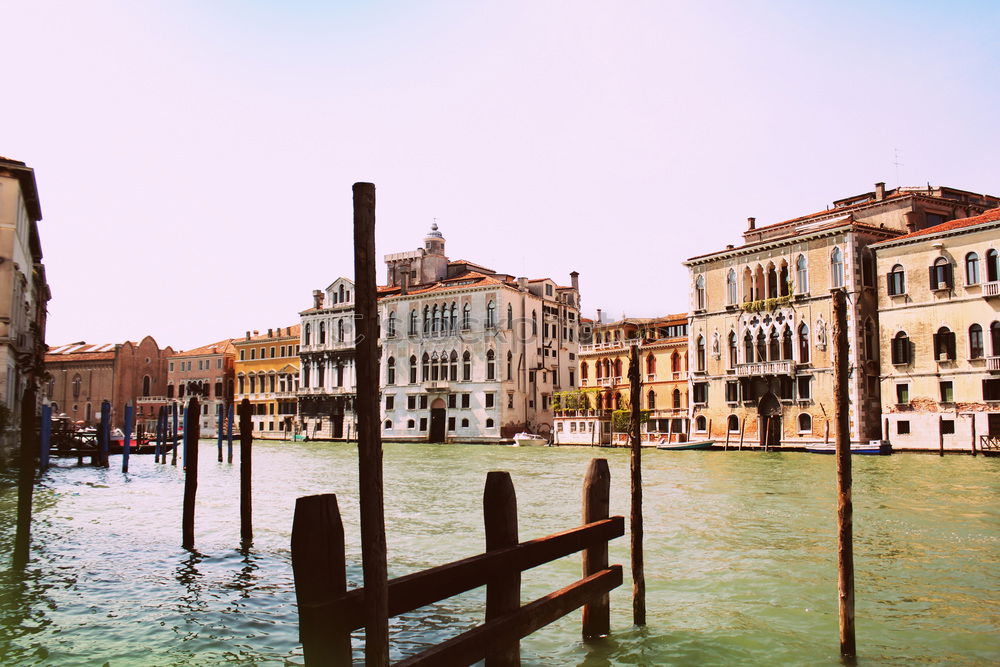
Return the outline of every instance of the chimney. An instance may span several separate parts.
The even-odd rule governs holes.
[[[755,217],[749,217],[747,218],[748,222],[748,231],[751,231],[755,229]]]
[[[727,244],[726,246],[726,250],[732,250],[734,249],[734,245],[732,244]]]
[[[257,330],[253,330],[253,336],[256,337],[259,335],[259,331]]]
[[[401,289],[400,294],[404,295],[408,294],[410,274],[409,269],[408,269],[402,273]]]
[[[525,277],[518,277],[517,282],[520,290],[524,291],[527,290],[528,283],[528,279]]]
[[[270,328],[268,330],[268,338],[272,338],[273,336],[273,330],[274,329]]]
[[[245,339],[248,340],[250,340],[251,336],[251,332],[248,330],[246,333]]]
[[[579,291],[579,273],[575,271],[570,273],[571,281],[571,285],[574,290]]]
[[[885,182],[876,182],[875,185],[875,201],[882,201],[885,197]]]
[[[596,324],[600,324],[602,320],[602,309],[597,309]]]
[[[323,298],[324,294],[322,290],[313,290],[314,308],[318,309],[323,307]]]
[[[909,211],[904,214],[905,222],[905,226],[907,233],[911,233],[916,231],[916,212],[912,211]]]

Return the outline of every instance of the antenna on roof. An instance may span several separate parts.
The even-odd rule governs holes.
[[[897,190],[900,186],[899,171],[899,167],[904,165],[899,161],[900,156],[900,152],[897,148],[893,148],[894,156],[893,164],[895,168],[896,184]]]

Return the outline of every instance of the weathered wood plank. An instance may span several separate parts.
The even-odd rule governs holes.
[[[837,464],[838,502],[838,596],[840,647],[842,656],[852,657],[856,656],[853,542],[852,466],[850,449],[848,365],[848,344],[846,294],[842,289],[833,293],[834,395],[834,410],[836,422],[835,441]]]
[[[492,471],[487,474],[483,499],[485,536],[487,552],[518,545],[517,503],[515,491],[509,472]],[[487,583],[486,609],[485,617],[488,622],[520,608],[520,570],[493,576]],[[519,641],[515,639],[506,644],[495,644],[486,654],[486,667],[503,667],[520,665]]]
[[[592,459],[585,478],[583,490],[583,519],[586,524],[607,519],[609,514],[610,496],[610,473],[607,459]],[[585,605],[583,610],[582,631],[583,639],[587,640],[607,636],[610,632],[610,605],[609,596],[605,595],[593,599]],[[583,551],[582,564],[583,576],[587,577],[608,567],[608,542],[604,541],[593,545]]]

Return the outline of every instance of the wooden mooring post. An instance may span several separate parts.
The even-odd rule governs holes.
[[[29,385],[22,396],[20,416],[20,443],[18,481],[17,522],[14,549],[12,556],[12,565],[15,570],[21,570],[26,566],[29,556],[32,513],[33,490],[35,478],[35,456],[37,447],[35,437],[35,411],[37,396],[34,386]]]
[[[162,433],[165,411],[165,406],[160,406],[157,415],[154,450],[154,463],[160,463],[163,436]]]
[[[109,452],[111,428],[111,406],[109,401],[103,400],[101,406],[101,411],[98,442],[99,444],[99,466],[109,468]]]
[[[194,549],[194,532],[195,510],[198,480],[198,441],[200,433],[199,405],[197,397],[192,397],[189,402],[184,426],[185,456],[186,461],[184,466],[185,476],[182,525],[182,547],[186,549]]]
[[[172,427],[173,427],[170,438],[173,444],[171,462],[172,465],[176,466],[177,462],[179,445],[178,426],[178,403],[172,403]]]
[[[130,450],[133,415],[133,407],[130,402],[126,402],[125,406],[124,423],[123,457],[122,462],[122,472],[127,474],[129,466]]]
[[[234,405],[231,403],[228,404],[227,423],[227,462],[232,464],[233,458],[233,432],[234,410]]]
[[[363,570],[365,593],[365,662],[370,667],[387,667],[389,658],[388,637],[388,587],[383,485],[382,452],[379,422],[380,418],[377,337],[377,301],[375,271],[375,187],[371,182],[353,184],[355,266],[356,360],[356,405],[359,463],[360,509]]]
[[[218,423],[217,432],[217,436],[218,462],[223,462],[223,457],[224,413],[224,404],[217,404],[217,419]]]
[[[939,456],[944,457],[944,444],[943,419],[943,415],[939,415],[939,423],[938,427],[939,437]]]
[[[630,513],[631,565],[633,584],[633,621],[636,626],[646,625],[645,588],[643,543],[644,533],[642,507],[642,482],[640,424],[641,418],[641,389],[640,362],[637,344],[632,344],[630,354],[630,364],[628,373],[630,382],[631,413],[629,426],[631,443],[630,462],[630,476],[631,506]]]
[[[848,346],[846,294],[842,289],[833,293],[834,391],[834,411],[836,422],[835,441],[837,464],[838,500],[838,600],[840,645],[841,655],[852,660],[856,655],[855,628],[855,604],[853,538],[852,467],[851,462],[848,384]]]
[[[252,444],[253,436],[252,407],[249,400],[245,398],[241,401],[239,413],[240,419],[240,501],[241,541],[244,547],[248,546],[253,537],[252,522]]]
[[[746,420],[746,416],[744,416],[741,422],[740,433],[740,437],[739,442],[738,451],[742,451],[744,439],[744,435]]]
[[[610,473],[607,459],[591,459],[583,486],[582,511],[584,525],[609,518],[610,505]],[[601,638],[610,634],[610,600],[608,594],[604,594],[595,600],[584,605],[582,615],[582,636],[585,641]],[[585,549],[582,556],[582,572],[584,579],[607,568],[609,558],[607,541]]]
[[[483,498],[485,536],[487,552],[518,545],[517,507],[515,490],[509,472],[491,471],[487,476]],[[520,608],[521,572],[513,572],[495,576],[487,585],[486,609],[485,618],[488,622]],[[502,645],[491,646],[486,658],[486,667],[504,667],[520,665],[519,641],[515,639]]]
[[[41,422],[39,430],[40,436],[40,447],[39,468],[40,472],[46,471],[50,464],[51,436],[51,425],[52,407],[48,402],[42,405],[41,418]]]
[[[977,437],[976,420],[976,416],[974,412],[971,416],[971,453],[973,457],[977,457],[977,446],[976,441]]]

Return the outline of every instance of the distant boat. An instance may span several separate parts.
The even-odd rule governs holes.
[[[883,441],[875,440],[868,443],[851,443],[850,450],[851,454],[862,455],[887,455],[892,453],[892,449],[891,444],[887,441]],[[823,444],[809,445],[805,447],[806,451],[813,453],[828,454],[836,454],[836,446],[832,443]]]
[[[547,446],[547,440],[542,436],[525,432],[514,434],[513,438],[514,442],[513,446]]]
[[[709,449],[715,444],[714,440],[695,441],[691,442],[667,443],[661,439],[660,443],[656,445],[656,448],[660,450],[694,450]]]

